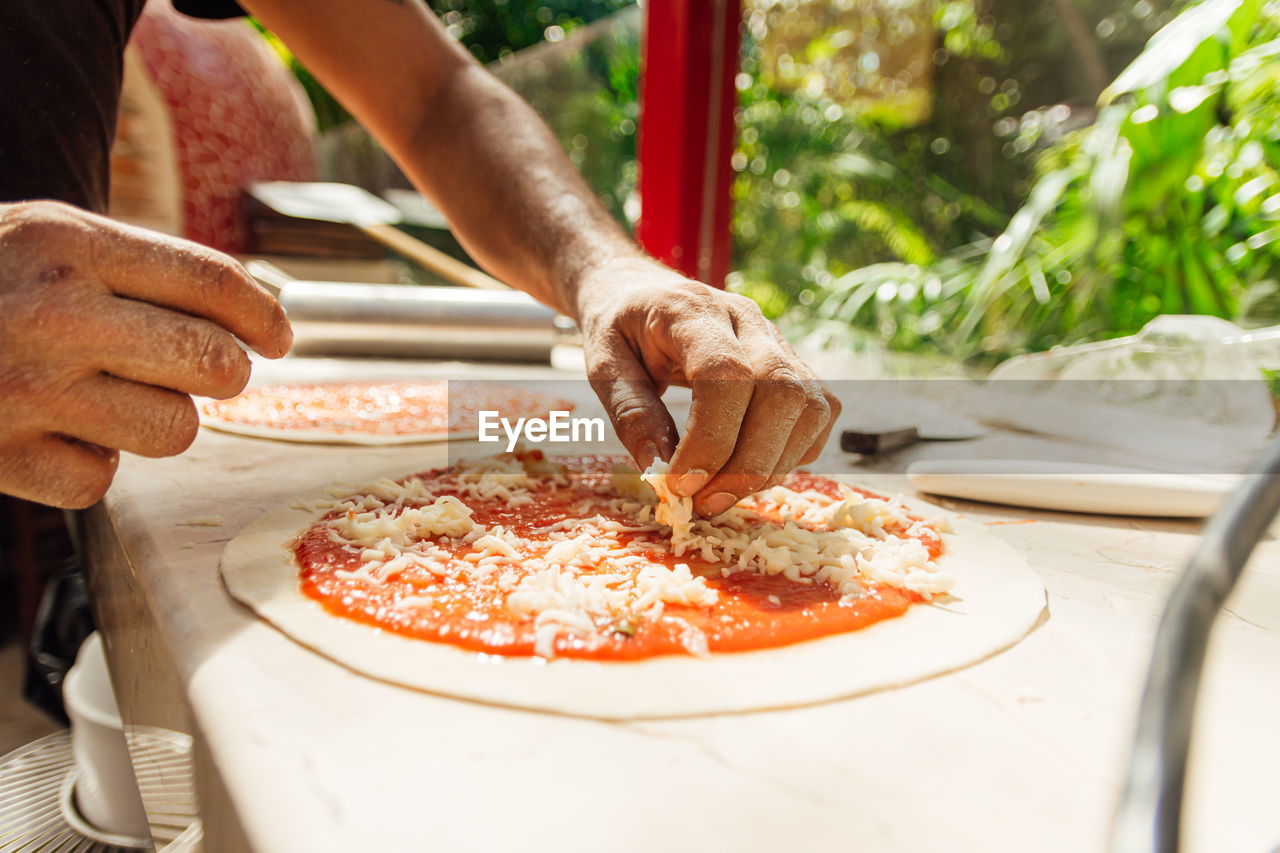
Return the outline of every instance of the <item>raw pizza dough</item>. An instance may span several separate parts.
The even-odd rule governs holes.
[[[318,430],[302,431],[288,428],[243,424],[218,419],[200,410],[200,421],[202,425],[218,431],[247,437],[306,444],[339,444],[369,446],[383,446],[444,441],[451,439],[470,439],[476,436],[475,430],[451,433],[446,430],[428,431],[399,435],[373,435],[329,432]]]
[[[762,651],[713,654],[709,659],[671,655],[627,663],[495,656],[411,638],[332,615],[302,592],[292,550],[293,540],[326,512],[296,503],[272,509],[242,531],[226,546],[220,568],[230,593],[291,638],[363,674],[432,693],[508,706],[603,719],[662,718],[800,706],[903,685],[973,664],[1018,642],[1037,622],[1046,604],[1043,585],[1021,556],[981,525],[951,516],[952,533],[943,534],[946,551],[937,564],[957,579],[950,594],[909,608],[905,614],[852,632]],[[920,517],[943,513],[933,505],[911,500],[906,508]]]
[[[268,392],[275,392],[278,396],[273,402],[283,402],[290,394],[305,397],[298,405],[306,407],[305,395],[316,388],[344,389],[359,388],[392,392],[410,388],[418,393],[442,391],[448,418],[448,380],[390,380],[339,380],[250,387],[237,397],[229,400],[201,400],[197,410],[201,424],[211,429],[243,436],[299,443],[342,444],[380,446],[475,438],[478,433],[475,425],[450,429],[446,424],[427,426],[402,433],[379,431],[378,417],[369,418],[365,429],[357,428],[345,431],[297,426],[244,423],[224,417],[215,410],[235,405],[241,399],[252,401]],[[478,389],[483,403],[469,404],[469,408],[493,408],[510,417],[530,416],[545,417],[550,409],[573,410],[574,403],[515,387],[475,381],[464,381],[455,384]],[[313,421],[332,420],[334,413],[316,406]],[[264,419],[268,414],[262,413],[256,416]]]

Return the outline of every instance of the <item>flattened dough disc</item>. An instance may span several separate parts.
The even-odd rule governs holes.
[[[903,685],[973,664],[1018,642],[1034,626],[1046,605],[1042,582],[1017,552],[981,525],[953,517],[939,566],[957,578],[952,593],[931,604],[913,605],[905,615],[856,631],[768,650],[695,657],[667,656],[632,663],[487,656],[446,645],[412,639],[331,615],[301,591],[290,544],[324,512],[291,505],[274,508],[247,527],[225,547],[220,570],[231,594],[292,639],[362,674],[431,693],[507,706],[611,720],[677,717],[800,706]],[[923,502],[908,502],[907,509],[926,518],[942,511]]]

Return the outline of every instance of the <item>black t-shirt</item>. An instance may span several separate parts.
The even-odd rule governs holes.
[[[122,76],[124,46],[146,0],[0,0],[0,202],[52,198],[101,212],[106,210],[109,178],[109,152],[114,139]],[[244,14],[236,4],[227,0],[174,0],[175,9],[199,17],[222,18]]]

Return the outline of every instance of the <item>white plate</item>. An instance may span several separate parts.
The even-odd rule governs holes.
[[[911,485],[922,492],[964,499],[1081,513],[1195,518],[1212,515],[1226,495],[1240,482],[1240,475],[1180,474],[1133,468],[1035,460],[1003,460],[948,459],[914,461],[905,472]]]

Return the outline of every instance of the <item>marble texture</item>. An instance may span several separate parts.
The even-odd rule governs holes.
[[[1155,625],[1167,590],[1195,543],[1198,523],[1086,516],[937,501],[984,524],[1022,553],[1048,588],[1048,614],[1021,644],[971,667],[908,687],[792,710],[646,722],[608,723],[485,706],[407,690],[359,675],[292,642],[228,597],[216,570],[222,545],[267,508],[335,480],[412,472],[444,461],[442,445],[371,449],[280,444],[203,431],[188,454],[165,460],[126,459],[107,499],[89,515],[96,588],[120,587],[135,615],[124,619],[120,596],[99,602],[122,709],[130,721],[154,720],[159,713],[144,676],[125,677],[131,658],[158,653],[173,667],[172,720],[188,720],[203,755],[206,849],[268,852],[344,850],[676,850],[1079,851],[1104,849]],[[1280,844],[1280,823],[1271,807],[1280,794],[1280,730],[1274,722],[1280,661],[1280,550],[1269,540],[1260,547],[1215,633],[1199,710],[1186,816],[1186,850],[1264,850]],[[862,470],[833,448],[821,471],[848,470],[881,491],[907,488],[901,475]],[[294,367],[287,361],[271,367],[272,379],[295,374],[390,375],[365,363]],[[504,379],[565,376],[547,368],[505,368]],[[216,527],[185,524],[220,516]]]

